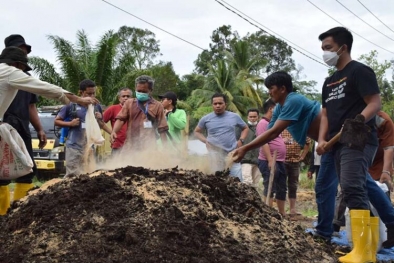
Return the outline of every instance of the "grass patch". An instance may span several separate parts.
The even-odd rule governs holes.
[[[309,179],[307,176],[307,171],[302,171],[300,172],[299,183],[299,188],[307,190],[314,190],[315,184],[315,182],[314,175],[312,179]]]
[[[310,217],[314,217],[318,215],[318,211],[315,209],[311,208],[307,208],[305,209],[301,212],[303,216]]]

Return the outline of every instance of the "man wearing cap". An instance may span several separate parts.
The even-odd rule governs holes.
[[[70,101],[85,105],[93,104],[99,102],[93,98],[81,98],[59,87],[43,81],[34,78],[24,73],[24,71],[32,70],[27,63],[28,61],[26,53],[21,49],[17,47],[12,46],[4,49],[0,55],[0,122],[5,122],[4,117],[7,109],[9,108],[19,89],[46,97],[58,100],[67,105]],[[4,215],[7,211],[10,205],[10,195],[7,181],[6,185],[0,185],[0,215]]]
[[[131,89],[127,88],[123,88],[118,91],[118,96],[119,104],[113,105],[109,107],[104,111],[103,118],[104,123],[106,123],[110,120],[112,128],[114,128],[116,117],[118,114],[122,109],[126,101],[132,97],[132,93]],[[113,143],[111,145],[112,150],[112,154],[114,154],[118,153],[121,149],[126,139],[127,125],[127,123],[124,123],[122,127],[118,133],[117,132],[117,137]]]
[[[164,112],[166,117],[169,129],[169,133],[167,133],[168,137],[175,147],[182,141],[181,135],[181,131],[185,129],[186,125],[186,113],[184,110],[176,108],[177,102],[177,97],[175,93],[171,91],[169,91],[164,94],[159,96],[159,97],[164,108]]]
[[[15,128],[23,140],[29,153],[34,165],[33,172],[19,178],[15,180],[16,184],[15,184],[13,200],[15,201],[25,196],[28,190],[33,187],[32,180],[37,170],[35,162],[34,162],[31,136],[29,128],[29,123],[30,121],[37,132],[37,137],[39,140],[39,148],[45,147],[47,141],[46,136],[40,121],[36,107],[37,97],[36,95],[20,89],[4,115],[4,121]],[[28,55],[31,51],[31,46],[27,44],[21,35],[9,35],[4,41],[6,47],[14,46],[20,48]],[[6,180],[0,181],[0,185],[7,185],[11,182]],[[30,75],[26,70],[26,74]]]

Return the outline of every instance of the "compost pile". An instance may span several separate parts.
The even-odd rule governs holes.
[[[128,167],[112,171],[111,176],[103,172],[95,176],[82,175],[75,178],[63,180],[19,202],[13,203],[11,211],[6,216],[0,217],[0,263],[62,262],[224,262],[332,262],[332,258],[324,244],[315,243],[311,237],[307,235],[301,227],[282,218],[275,210],[264,205],[254,189],[223,173],[212,175],[206,175],[197,171],[171,170],[151,170],[140,167]]]

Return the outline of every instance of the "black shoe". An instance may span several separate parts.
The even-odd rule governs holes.
[[[314,241],[321,242],[329,244],[331,243],[331,237],[324,236],[320,234],[315,230],[309,233],[313,236]]]

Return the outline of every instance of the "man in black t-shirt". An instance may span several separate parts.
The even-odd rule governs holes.
[[[372,69],[352,59],[350,55],[353,39],[352,34],[346,28],[336,27],[320,35],[318,39],[322,40],[323,58],[328,65],[336,67],[336,71],[324,81],[322,92],[322,116],[319,133],[318,153],[324,153],[324,145],[340,131],[346,119],[354,119],[359,113],[365,117],[365,124],[369,126],[371,131],[368,135],[366,145],[363,150],[356,149],[346,143],[337,143],[332,150],[335,161],[335,165],[345,202],[350,211],[353,243],[353,250],[348,254],[338,259],[342,262],[366,262],[372,260],[376,255],[377,244],[371,243],[376,235],[371,234],[370,222],[376,219],[370,219],[369,203],[366,185],[368,170],[372,163],[378,144],[376,130],[374,126],[374,118],[381,106],[379,90],[375,74]]]
[[[36,95],[25,91],[19,90],[4,116],[4,121],[12,126],[16,129],[23,140],[29,153],[34,165],[33,172],[21,177],[17,178],[15,186],[13,200],[18,200],[26,195],[27,191],[33,187],[32,180],[36,172],[36,165],[34,161],[31,136],[29,126],[30,121],[37,132],[37,137],[39,140],[39,147],[42,148],[46,145],[47,139],[39,118],[36,106],[38,100]],[[9,192],[8,188],[9,180],[0,180],[0,206],[0,215],[5,213],[10,204]],[[27,54],[31,52],[31,46],[27,44],[21,35],[9,35],[4,41],[6,47],[12,46],[16,46],[23,50]],[[26,74],[30,75],[27,71]]]

